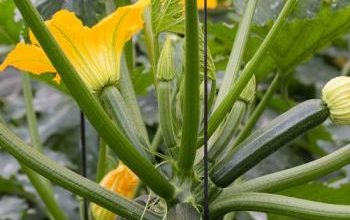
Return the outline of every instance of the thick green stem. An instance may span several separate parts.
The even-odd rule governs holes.
[[[233,46],[231,52],[228,63],[226,67],[224,78],[221,86],[215,103],[214,111],[222,101],[227,94],[237,78],[239,70],[241,66],[244,52],[245,52],[246,44],[248,40],[250,27],[254,14],[256,8],[257,0],[248,0],[242,19],[239,26]]]
[[[253,179],[243,183],[234,185],[231,187],[224,189],[222,193],[224,195],[240,192],[254,191],[255,192],[276,192],[295,186],[305,183],[328,174],[350,163],[350,145],[346,145],[346,146],[328,155],[321,158],[305,164],[292,168],[267,175]]]
[[[208,135],[211,136],[218,127],[225,117],[230,110],[233,105],[246,85],[253,75],[264,56],[272,44],[279,31],[290,13],[298,1],[296,0],[287,0],[281,12],[264,40],[252,58],[247,64],[244,69],[242,73],[235,84],[231,87],[229,91],[223,100],[218,106],[211,116],[209,122]]]
[[[131,78],[131,73],[128,67],[127,61],[127,57],[124,58],[126,59],[122,58],[121,65],[121,73],[119,87],[120,87],[120,91],[125,101],[125,102],[129,108],[129,112],[131,116],[134,120],[132,121],[135,126],[136,133],[140,140],[143,145],[148,146],[150,145],[147,131],[140,109],[138,105],[137,98],[133,86],[130,76]]]
[[[81,176],[74,172],[63,167],[31,147],[27,145],[4,125],[0,123],[0,147],[15,157],[19,161],[28,167],[55,183],[78,195],[83,197],[121,216],[123,216],[129,219],[139,220],[144,210],[144,207],[134,202],[128,200],[116,194]],[[145,219],[156,220],[162,219],[158,215],[148,211],[146,210]],[[61,219],[65,218],[56,218]]]
[[[91,93],[82,80],[59,46],[54,39],[37,11],[29,0],[14,0],[14,1],[26,22],[32,31],[49,58],[54,67],[59,73],[70,92],[84,114],[98,132],[109,147],[116,152],[119,157],[137,176],[157,194],[168,200],[172,199],[174,195],[174,188],[164,176],[160,174],[158,170],[135,149],[130,142],[114,124],[107,114],[103,109],[95,96]]]
[[[22,169],[27,176],[47,208],[49,212],[53,219],[62,220],[67,219],[64,212],[59,205],[55,198],[54,193],[52,186],[48,180],[39,175],[29,168],[21,164]],[[22,82],[22,86],[26,112],[27,116],[28,126],[32,144],[37,150],[41,152],[43,151],[41,142],[38,130],[36,116],[33,105],[32,90],[31,85],[30,78],[28,74],[21,74]]]
[[[199,125],[200,106],[199,77],[199,38],[198,23],[197,0],[187,0],[185,3],[185,15],[186,21],[185,32],[186,44],[185,79],[183,109],[183,119],[182,132],[179,157],[178,162],[178,168],[182,175],[186,175],[191,173],[195,157],[197,146],[196,148]]]
[[[262,99],[247,122],[244,126],[242,130],[237,137],[234,142],[233,147],[238,145],[240,143],[250,134],[256,123],[259,119],[266,108],[268,104],[268,103],[275,91],[278,85],[279,78],[279,74],[276,74],[270,86],[264,95]]]
[[[302,219],[313,219],[318,220],[322,219],[327,220],[334,219],[350,219],[350,206],[346,205],[337,205],[317,202],[294,198],[285,196],[262,193],[239,193],[237,194],[227,194],[219,200],[218,199],[213,202],[210,207],[211,214],[211,218],[214,219],[227,213],[233,211],[255,211],[279,214],[284,215],[301,218]]]

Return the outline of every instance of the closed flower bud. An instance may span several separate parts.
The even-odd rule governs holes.
[[[162,81],[169,81],[173,79],[175,75],[176,71],[176,69],[174,63],[174,49],[172,43],[171,37],[167,37],[160,55],[157,67],[157,78]]]
[[[118,167],[106,174],[100,183],[101,186],[112,191],[129,199],[133,197],[139,181],[138,177],[125,165],[121,163],[119,163]],[[116,220],[117,215],[96,204],[92,203],[91,206],[91,211],[95,220]]]
[[[342,76],[333,79],[328,82],[324,87],[322,91],[322,99],[327,105],[329,109],[330,113],[330,117],[334,123],[343,125],[346,124],[350,124],[350,77]]]

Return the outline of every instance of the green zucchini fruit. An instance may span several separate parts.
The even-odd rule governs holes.
[[[299,104],[270,122],[268,125],[261,128],[256,131],[231,151],[220,161],[216,164],[210,172],[210,178],[215,184],[221,187],[225,187],[232,183],[237,178],[275,151],[310,129],[320,124],[326,120],[329,115],[329,109],[323,101],[319,99],[312,99]]]

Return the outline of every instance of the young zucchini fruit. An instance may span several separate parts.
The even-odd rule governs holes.
[[[233,181],[266,157],[284,145],[308,130],[320,124],[328,118],[329,114],[329,110],[324,102],[319,99],[313,99],[304,102],[296,106],[278,117],[272,121],[266,126],[259,129],[246,139],[234,149],[229,152],[227,156],[216,164],[210,172],[210,176],[213,182],[218,186],[225,187],[232,183]]]
[[[335,124],[350,124],[350,77],[343,77],[337,77],[329,81],[324,87],[322,91],[322,99],[314,99],[306,101],[296,106],[272,121],[266,126],[261,128],[256,131],[227,154],[222,160],[215,164],[210,173],[211,180],[218,186],[225,187],[232,183],[237,178],[273,152],[291,141],[295,138],[325,121],[329,116]]]

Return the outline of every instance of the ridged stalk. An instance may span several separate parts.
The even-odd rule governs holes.
[[[185,87],[184,85],[183,118],[182,133],[181,139],[179,157],[177,165],[181,175],[187,175],[191,173],[195,157],[197,146],[196,147],[199,127],[200,103],[199,78],[199,36],[198,23],[197,0],[187,0],[185,3],[185,32],[186,48],[185,75],[184,79]]]
[[[211,219],[214,219],[227,213],[233,211],[255,211],[279,214],[295,217],[303,219],[326,220],[350,219],[350,205],[337,205],[318,202],[311,201],[289,197],[280,195],[276,195],[264,193],[239,193],[237,194],[232,194],[221,197],[213,202],[210,207],[211,215]]]
[[[242,192],[254,191],[255,192],[267,192],[271,193],[276,192],[295,186],[306,183],[317,178],[324,176],[341,168],[346,165],[350,163],[350,145],[347,145],[342,148],[328,155],[321,158],[305,164],[292,168],[277,172],[271,174],[256,178],[240,184],[236,184],[231,187],[225,188],[222,193],[224,195]]]

